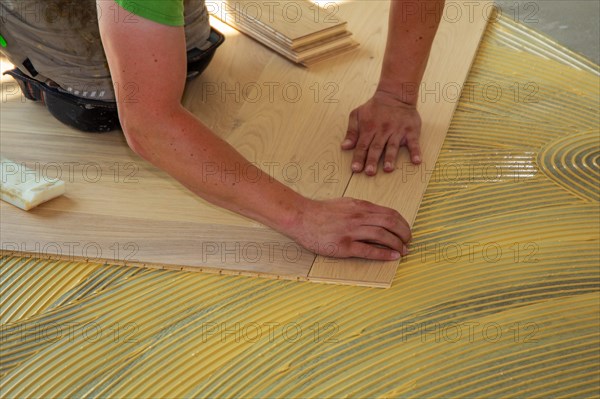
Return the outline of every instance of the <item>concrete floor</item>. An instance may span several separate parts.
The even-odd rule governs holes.
[[[496,0],[504,16],[508,16],[523,23],[527,26],[551,37],[559,43],[572,50],[583,55],[597,64],[600,63],[600,0]]]

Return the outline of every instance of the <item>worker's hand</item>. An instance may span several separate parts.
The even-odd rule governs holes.
[[[366,174],[371,176],[376,175],[380,158],[384,155],[384,171],[393,172],[400,146],[406,145],[408,149],[413,163],[418,165],[421,161],[419,139],[421,128],[421,119],[415,105],[411,105],[403,102],[389,93],[377,91],[371,99],[351,112],[346,136],[342,144],[342,149],[347,150],[354,149],[354,155],[351,167],[353,172],[360,172],[364,170]]]
[[[407,245],[411,239],[411,233],[408,223],[397,211],[368,202],[351,198],[340,198],[322,201],[309,200],[297,222],[289,236],[304,247],[318,254],[333,257],[342,258],[355,257],[376,260],[395,260],[408,253]]]

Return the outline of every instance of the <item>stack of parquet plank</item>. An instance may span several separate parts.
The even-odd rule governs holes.
[[[335,3],[328,3],[327,8],[323,8],[307,0],[274,1],[221,0],[208,4],[209,11],[213,15],[229,25],[242,32],[294,62],[308,66],[356,48],[359,44],[353,40],[352,33],[347,30],[347,22],[337,17],[338,7]]]

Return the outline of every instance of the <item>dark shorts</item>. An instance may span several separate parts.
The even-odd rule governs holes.
[[[51,114],[62,123],[84,132],[100,133],[120,129],[120,125],[116,102],[109,102],[79,97],[66,92],[59,87],[54,87],[30,77],[17,68],[4,73],[13,77],[18,83],[23,93],[27,99],[40,102],[45,105]],[[204,50],[193,48],[187,52],[187,77],[188,81],[200,75],[206,68],[212,60],[217,48],[226,40],[223,35],[212,27],[209,38],[210,46]]]

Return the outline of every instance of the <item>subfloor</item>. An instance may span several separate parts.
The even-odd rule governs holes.
[[[401,264],[390,289],[340,286],[105,265],[7,257],[2,258],[0,288],[2,295],[0,376],[3,397],[358,397],[524,397],[595,396],[600,383],[598,369],[600,264],[598,192],[599,165],[598,66],[504,18],[489,25],[471,74],[457,111],[415,225],[412,255]]]

